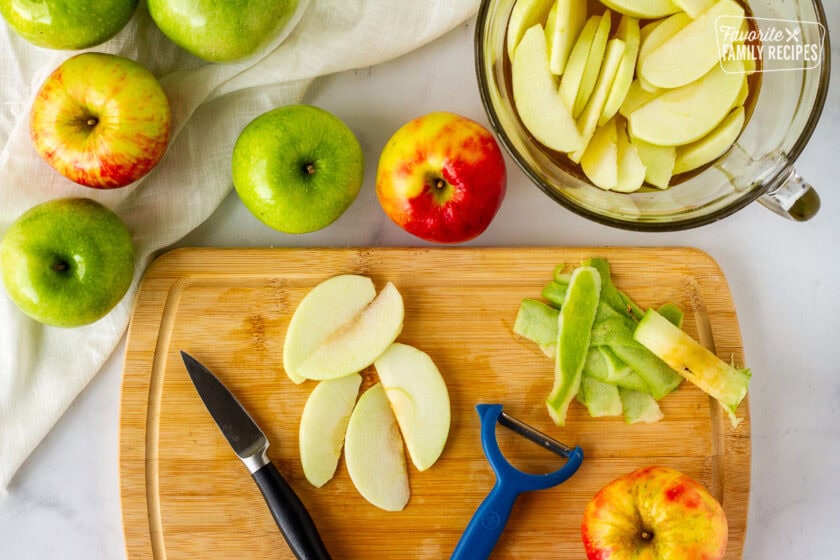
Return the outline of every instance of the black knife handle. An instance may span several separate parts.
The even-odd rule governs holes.
[[[253,478],[261,491],[270,510],[286,541],[298,560],[331,560],[314,523],[303,504],[273,464],[270,462],[252,474]]]

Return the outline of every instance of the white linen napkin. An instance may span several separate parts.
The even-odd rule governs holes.
[[[39,49],[17,37],[7,25],[0,26],[0,237],[20,214],[44,200],[74,196],[93,198],[117,211],[132,232],[136,254],[135,280],[123,301],[106,317],[86,327],[63,329],[41,325],[21,313],[0,287],[0,495],[4,494],[12,476],[109,357],[126,328],[138,283],[151,258],[207,219],[231,190],[230,159],[234,142],[242,128],[256,116],[275,107],[300,101],[314,78],[339,71],[367,67],[402,55],[445,33],[475,13],[479,0],[426,0],[420,3],[401,0],[304,0],[281,37],[261,53],[243,62],[221,65],[204,63],[181,50],[162,35],[150,18],[143,2],[126,28],[112,40],[89,50],[114,53],[132,58],[150,69],[161,81],[172,105],[173,129],[168,152],[158,167],[137,184],[111,191],[89,190],[63,178],[38,157],[29,138],[28,117],[33,96],[49,72],[75,53]]]

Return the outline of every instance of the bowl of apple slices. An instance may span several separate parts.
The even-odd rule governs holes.
[[[819,210],[819,196],[792,166],[816,127],[826,98],[830,64],[825,15],[819,0],[772,1],[749,4],[738,0],[483,0],[478,15],[475,44],[477,77],[482,100],[495,133],[521,169],[551,198],[580,215],[615,227],[650,231],[687,229],[719,220],[757,200],[778,214],[803,222]]]

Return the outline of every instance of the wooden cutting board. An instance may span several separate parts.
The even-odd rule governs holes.
[[[581,559],[580,513],[597,490],[614,478],[642,466],[657,464],[673,467],[702,482],[724,506],[731,531],[726,559],[741,559],[745,536],[750,480],[750,425],[746,400],[738,413],[748,418],[734,430],[716,403],[688,383],[660,403],[666,419],[655,424],[626,426],[621,418],[590,418],[580,403],[572,403],[566,428],[553,426],[543,404],[553,382],[552,364],[535,345],[511,333],[520,299],[538,296],[557,263],[576,263],[588,256],[606,256],[612,263],[615,283],[644,307],[673,301],[686,310],[685,330],[696,337],[710,324],[718,356],[745,363],[736,315],[724,275],[712,258],[698,250],[680,248],[594,248],[394,249],[181,249],[162,256],[150,267],[140,288],[129,331],[122,395],[120,461],[124,528],[129,559],[293,559],[257,489],[204,408],[183,367],[177,351],[187,350],[216,373],[250,411],[272,442],[269,454],[309,509],[334,559],[447,559],[476,508],[495,480],[481,449],[476,403],[502,403],[510,414],[568,444],[583,446],[586,459],[576,475],[559,487],[521,496],[493,556],[500,559]],[[314,382],[294,385],[282,369],[282,346],[288,322],[299,300],[320,281],[342,272],[369,275],[379,288],[391,280],[405,297],[406,317],[400,340],[430,353],[444,375],[451,396],[452,420],[450,436],[440,461],[423,474],[410,467],[411,500],[403,512],[387,513],[369,505],[354,489],[342,459],[335,478],[319,490],[306,483],[298,457],[298,421]],[[501,428],[497,435],[507,459],[523,470],[546,472],[559,468],[563,460]],[[365,387],[375,380],[373,368],[365,372]]]

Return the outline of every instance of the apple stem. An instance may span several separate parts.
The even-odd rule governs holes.
[[[649,531],[643,530],[640,536],[643,540],[648,541],[652,539],[653,538],[653,534]]]
[[[314,175],[316,171],[316,169],[313,163],[306,163],[303,168],[305,172],[309,175]]]
[[[56,271],[63,271],[68,269],[68,265],[67,264],[63,262],[58,262],[60,263],[55,263],[52,268]]]
[[[434,187],[440,190],[444,189],[447,185],[446,181],[440,178],[437,178],[434,183]]]
[[[96,126],[98,123],[98,119],[94,117],[87,118],[86,125],[92,128]]]

